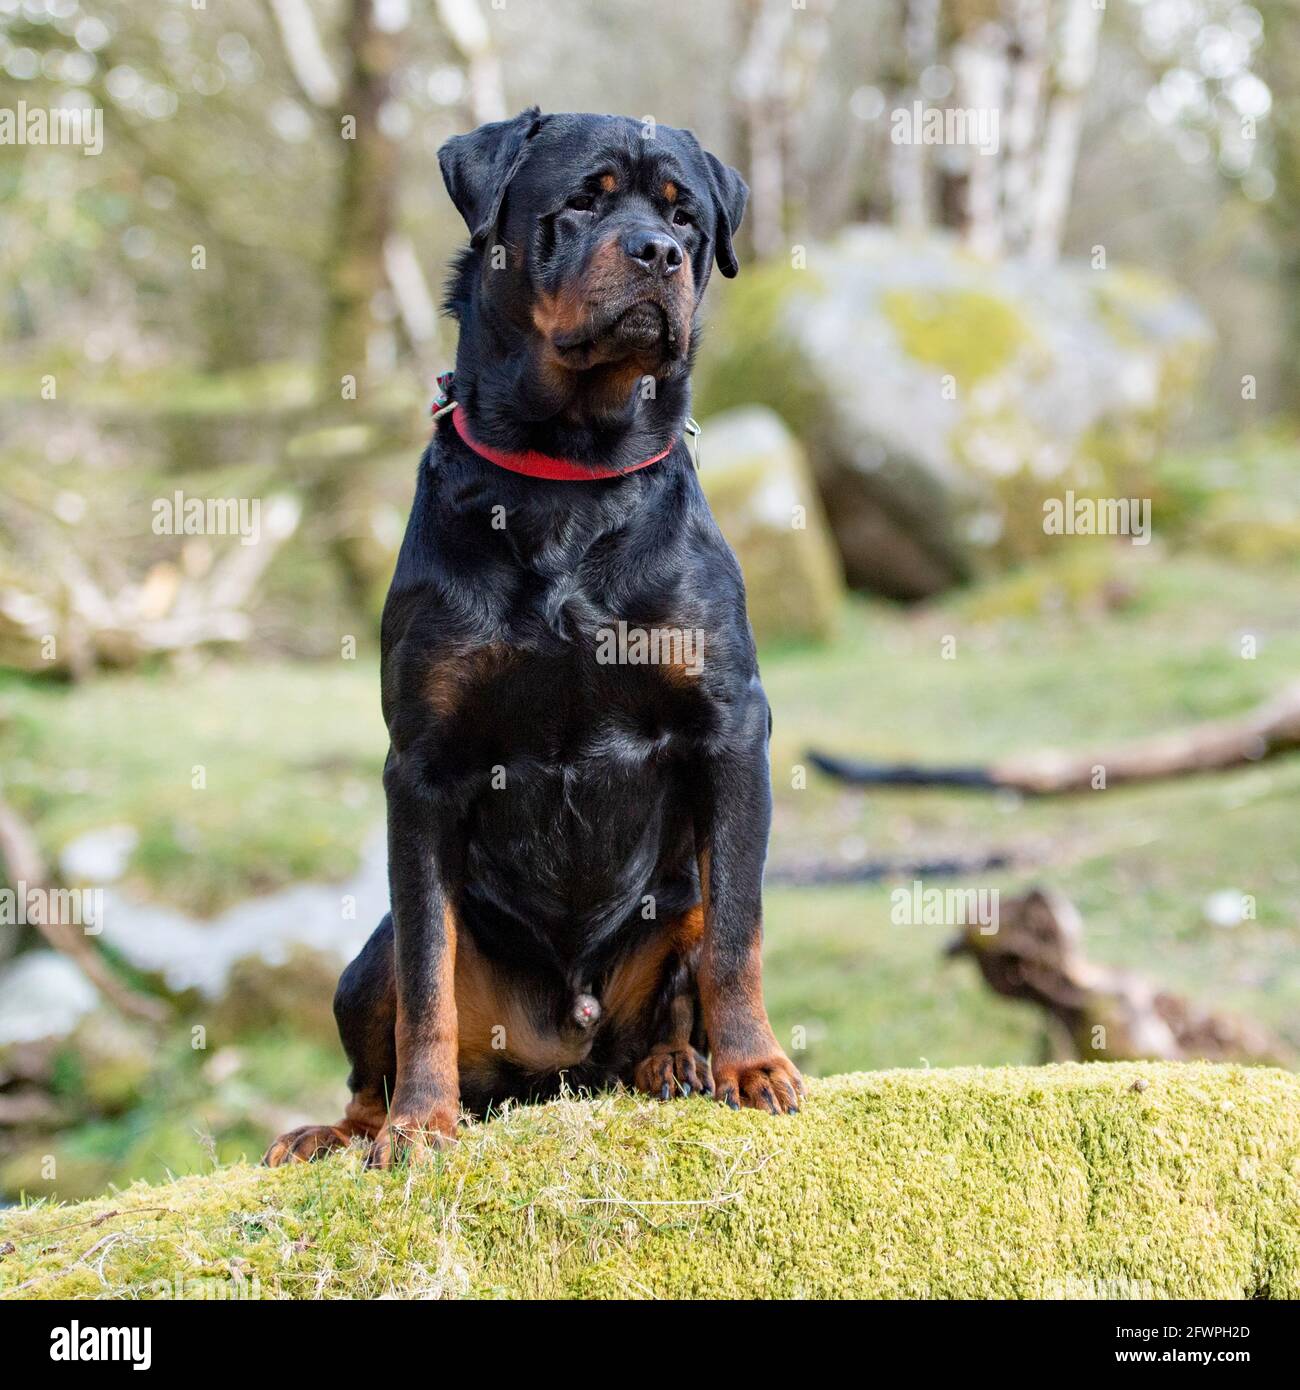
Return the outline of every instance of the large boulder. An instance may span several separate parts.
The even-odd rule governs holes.
[[[843,579],[827,520],[802,447],[774,411],[750,405],[707,419],[702,430],[701,482],[721,529],[738,556],[745,579],[750,618],[759,641],[823,639],[831,634],[843,592]]]
[[[1148,470],[1197,377],[1211,345],[1210,329],[1196,306],[1147,272],[1075,262],[1053,266],[978,260],[947,234],[909,240],[878,228],[852,228],[830,243],[806,247],[802,267],[765,265],[728,287],[709,326],[697,380],[700,409],[717,411],[760,399],[776,409],[808,449],[850,584],[901,598],[927,597],[983,567],[1022,559],[1045,550],[1043,502],[1068,490],[1107,496],[1151,496]]]

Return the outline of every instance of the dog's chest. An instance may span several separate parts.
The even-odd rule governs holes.
[[[708,674],[709,643],[704,631],[684,624],[611,619],[591,623],[586,629],[566,638],[502,638],[473,647],[450,646],[432,656],[422,688],[431,732],[440,742],[475,743],[491,756],[537,758],[557,763],[684,754],[713,726],[713,702]]]

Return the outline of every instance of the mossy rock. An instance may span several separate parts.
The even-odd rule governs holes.
[[[67,1208],[41,1206],[0,1216],[0,1237],[17,1247],[0,1264],[0,1290],[25,1298],[186,1296],[326,1297],[421,1296],[537,1297],[1294,1298],[1300,1295],[1300,1078],[1278,1070],[1192,1064],[1096,1064],[1025,1068],[883,1072],[814,1081],[803,1114],[786,1119],[730,1110],[700,1098],[664,1105],[615,1095],[522,1108],[466,1131],[459,1145],[413,1173],[368,1174],[358,1151],[274,1172],[240,1165]]]
[[[1212,341],[1201,312],[1169,284],[1145,272],[1073,262],[1044,266],[1018,261],[984,262],[947,234],[905,239],[885,229],[860,227],[803,249],[799,264],[768,264],[723,290],[705,338],[696,382],[699,408],[712,412],[759,400],[777,411],[807,448],[850,584],[898,598],[927,597],[971,576],[1069,547],[1075,538],[1044,535],[1043,502],[1073,489],[1079,496],[1153,496],[1152,472],[1171,427],[1189,402]]]
[[[239,1037],[278,1026],[289,1027],[301,1035],[333,1044],[338,1034],[331,1005],[341,966],[337,954],[294,942],[274,963],[258,955],[245,956],[233,963],[222,995],[213,1008],[212,1021],[216,1036],[223,1038]]]
[[[744,574],[750,618],[759,642],[821,640],[832,636],[843,595],[843,581],[827,521],[802,448],[776,414],[762,407],[747,407],[709,418],[703,426],[701,483],[724,536],[736,552]]]
[[[69,1043],[80,1101],[94,1113],[119,1114],[137,1104],[154,1068],[154,1047],[146,1030],[101,1010],[83,1020]]]

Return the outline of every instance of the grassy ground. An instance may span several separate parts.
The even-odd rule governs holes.
[[[885,856],[918,859],[1009,849],[1034,867],[952,882],[1011,890],[1034,880],[1061,888],[1085,911],[1091,955],[1135,968],[1205,1004],[1249,1013],[1300,1043],[1300,865],[1294,853],[1300,758],[1224,775],[1046,801],[894,791],[864,796],[809,776],[796,790],[807,745],[877,757],[973,763],[1044,745],[1081,749],[1245,709],[1300,673],[1300,618],[1294,575],[1284,568],[1247,569],[1200,555],[1091,550],[908,615],[885,605],[854,603],[830,647],[765,652],[764,677],[774,709],[775,863]],[[12,680],[0,687],[0,750],[8,792],[52,851],[82,830],[127,820],[142,832],[130,875],[139,889],[203,912],[299,877],[342,877],[381,810],[379,775],[384,748],[373,655],[351,662],[273,667],[215,663],[183,675],[124,674],[72,689]],[[767,980],[774,1025],[810,1075],[869,1068],[1036,1062],[1043,1058],[1042,1026],[1035,1012],[990,996],[969,964],[941,957],[950,928],[892,925],[889,885],[768,890]],[[41,1183],[34,1154],[0,1168],[7,1189],[76,1195],[115,1181],[204,1168],[212,1143],[223,1159],[255,1150],[282,1119],[330,1116],[338,1107],[344,1065],[330,1037],[310,1037],[291,1049],[267,1033],[226,1038],[223,1066],[185,1046],[161,1058],[141,1105],[58,1138],[62,1179]],[[1204,903],[1223,889],[1253,895],[1258,916],[1233,928],[1210,925]],[[1243,659],[1242,634],[1255,636],[1259,655]],[[194,765],[206,768],[206,790],[191,787]]]
[[[363,655],[356,660],[306,665],[205,665],[184,675],[112,675],[75,687],[10,679],[0,686],[0,734],[8,796],[34,822],[45,845],[57,848],[82,832],[113,823],[130,823],[141,835],[129,878],[135,889],[203,915],[298,879],[342,877],[355,866],[360,836],[383,816],[380,777],[386,745],[374,661]]]
[[[1300,1082],[1285,1072],[1197,1065],[1075,1065],[1048,1068],[885,1073],[834,1078],[814,1085],[802,1115],[781,1119],[694,1099],[667,1105],[609,1097],[526,1108],[469,1131],[457,1147],[420,1170],[368,1175],[356,1153],[273,1171],[240,1166],[71,1208],[44,1206],[0,1215],[0,1293],[19,1298],[532,1297],[1293,1298],[1300,1296],[1300,1210],[1295,1175],[1300,1158]]]
[[[1006,890],[1041,881],[1062,889],[1086,914],[1089,949],[1099,960],[1130,966],[1209,1005],[1248,1012],[1300,1041],[1300,867],[1294,854],[1300,759],[1235,772],[1042,801],[937,792],[878,791],[868,796],[828,784],[810,771],[805,792],[790,787],[808,745],[884,759],[976,764],[1041,746],[1083,750],[1243,711],[1300,675],[1300,609],[1293,575],[1244,571],[1204,558],[1130,555],[1104,586],[1128,596],[1120,609],[1070,601],[1070,574],[1013,578],[908,619],[880,607],[855,608],[840,645],[768,660],[764,673],[776,716],[773,763],[778,802],[773,857],[929,859],[984,849],[1011,851],[1036,867],[962,881]],[[966,966],[935,966],[945,929],[891,925],[889,886],[770,892],[770,972],[776,1012],[789,1023],[826,998],[844,1001],[825,1022],[825,1042],[814,1049],[815,1068],[1021,1060],[1037,1055],[1036,1022],[946,980]],[[1227,889],[1254,896],[1258,918],[1231,929],[1209,925],[1204,910],[1208,897]],[[1256,637],[1258,655],[1242,658],[1242,635]],[[955,638],[955,657],[943,656],[948,637]]]

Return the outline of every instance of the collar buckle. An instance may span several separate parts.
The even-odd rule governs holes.
[[[684,421],[683,431],[687,438],[687,446],[692,458],[693,465],[696,471],[700,471],[700,437],[702,433],[701,425],[689,414]]]

